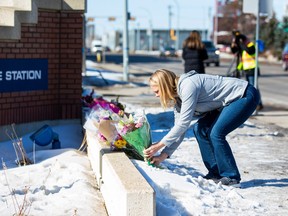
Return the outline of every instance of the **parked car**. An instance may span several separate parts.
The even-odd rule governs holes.
[[[171,47],[164,47],[160,49],[160,57],[176,57],[178,56],[176,51],[175,48]]]
[[[207,67],[208,66],[212,63],[216,65],[214,66],[219,66],[220,64],[220,53],[219,49],[216,48],[212,41],[202,41],[204,44],[207,50],[208,55],[208,59],[203,62],[205,63]]]
[[[286,43],[282,52],[282,67],[284,71],[287,71],[288,69],[288,43]]]
[[[94,45],[91,49],[91,52],[95,53],[98,52],[102,52],[103,50],[103,49],[102,45],[98,44]]]

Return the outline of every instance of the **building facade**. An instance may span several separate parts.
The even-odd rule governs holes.
[[[163,47],[172,47],[176,48],[177,47],[176,43],[178,42],[178,49],[181,49],[183,41],[189,36],[190,32],[195,29],[187,30],[179,30],[179,40],[176,40],[176,38],[171,38],[170,30],[154,29],[151,32],[146,29],[133,29],[128,32],[129,38],[128,37],[129,45],[129,51],[134,52],[137,50],[141,50],[152,51],[159,50]],[[122,31],[113,31],[103,35],[102,40],[104,46],[108,46],[112,50],[117,50],[118,47],[122,47],[123,42],[122,35]],[[197,30],[201,33],[202,40],[210,40],[208,33],[208,30]],[[176,37],[176,30],[175,32],[174,31]]]
[[[82,113],[81,109],[82,81],[82,57],[83,35],[83,19],[86,5],[84,0],[53,0],[48,2],[44,0],[31,0],[27,6],[22,10],[20,6],[15,5],[11,6],[13,10],[15,20],[13,24],[5,23],[0,23],[0,59],[1,63],[0,68],[0,95],[0,139],[5,139],[5,126],[15,123],[17,125],[34,122],[39,122],[48,120],[71,119],[81,119]],[[8,8],[8,6],[4,6],[0,4],[1,8]]]

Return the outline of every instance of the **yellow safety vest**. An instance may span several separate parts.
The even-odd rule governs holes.
[[[238,64],[237,69],[240,70],[247,70],[252,69],[256,67],[255,55],[249,55],[244,49],[242,52],[242,61]],[[250,47],[254,45],[251,41],[247,46]]]

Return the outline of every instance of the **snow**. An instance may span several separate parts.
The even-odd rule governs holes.
[[[171,157],[163,162],[160,168],[150,167],[146,162],[131,160],[156,192],[156,204],[157,216],[216,215],[247,215],[251,216],[262,215],[288,215],[288,165],[287,152],[288,148],[287,135],[283,134],[276,128],[256,123],[249,119],[241,127],[229,134],[228,139],[235,156],[242,177],[241,188],[228,187],[201,178],[207,172],[202,162],[197,142],[191,129],[187,134],[183,142]],[[59,134],[62,149],[50,150],[51,146],[44,147],[36,146],[35,155],[33,151],[33,143],[28,137],[32,134],[27,134],[22,137],[25,150],[30,160],[35,160],[35,164],[19,167],[15,164],[16,155],[10,140],[0,143],[0,155],[2,162],[0,173],[0,215],[12,215],[18,212],[20,207],[12,203],[15,196],[19,205],[25,203],[31,206],[25,207],[27,215],[106,215],[95,203],[101,202],[98,188],[86,154],[78,150],[83,140],[83,127],[79,124],[67,125],[53,126],[53,131]],[[171,110],[164,110],[158,107],[150,107],[144,109],[151,127],[153,141],[157,141],[167,133],[173,122],[173,114]],[[143,108],[132,104],[126,104],[128,113]],[[3,164],[8,167],[3,169]]]
[[[233,151],[242,176],[241,189],[225,186],[203,179],[201,176],[207,172],[202,162],[198,146],[191,128],[183,143],[182,143],[169,160],[164,161],[162,164],[163,169],[155,168],[148,166],[144,162],[134,161],[136,166],[152,186],[156,192],[157,208],[157,215],[221,215],[287,215],[288,211],[287,204],[288,204],[287,191],[288,184],[287,171],[287,138],[276,130],[272,131],[263,125],[255,125],[248,120],[242,127],[236,130],[229,135],[228,140],[231,145]],[[147,112],[152,113],[152,132],[153,139],[159,140],[172,124],[172,111],[165,114],[158,109],[152,108]],[[150,114],[148,114],[148,121],[151,117]],[[166,119],[165,123],[162,119]]]

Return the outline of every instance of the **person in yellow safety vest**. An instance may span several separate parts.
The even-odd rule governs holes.
[[[255,55],[256,54],[250,55],[249,55],[247,51],[243,50],[242,53],[241,60],[237,66],[237,70],[241,71],[243,70],[245,71],[253,69],[254,70],[256,66]],[[247,46],[249,47],[250,46],[254,46],[254,45],[251,41]]]
[[[255,81],[254,73],[256,65],[255,54],[256,49],[255,48],[255,44],[249,40],[246,36],[242,34],[237,30],[232,30],[233,38],[231,45],[231,49],[232,53],[237,55],[236,69],[240,72],[243,71],[245,75],[246,79],[250,84],[254,85],[254,79]],[[264,107],[261,98],[260,92],[258,86],[257,89],[260,96],[260,100],[258,105],[257,108],[258,111],[263,109]],[[260,75],[259,68],[258,69],[258,75]]]

